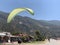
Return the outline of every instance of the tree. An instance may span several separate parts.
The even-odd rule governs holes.
[[[15,35],[19,35],[21,33],[19,32],[13,32],[10,34]]]
[[[35,30],[35,35],[36,41],[44,41],[45,40],[45,36],[44,36],[37,30],[36,32]]]

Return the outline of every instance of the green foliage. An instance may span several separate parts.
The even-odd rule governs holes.
[[[60,35],[60,26],[57,25],[57,26],[50,23],[50,21],[42,20],[38,20],[32,19],[28,17],[24,17],[20,16],[17,15],[14,19],[10,24],[7,24],[6,20],[9,14],[10,13],[2,12],[0,10],[0,31],[2,32],[6,31],[4,32],[13,32],[11,33],[19,31],[17,32],[24,32],[22,33],[27,32],[28,33],[34,35],[34,33],[32,33],[33,32],[36,30],[40,30],[40,34],[41,33],[43,32],[43,36],[45,36],[47,37],[48,34],[49,37],[53,38],[57,38],[58,37],[59,39]],[[19,24],[19,22],[22,22],[22,24]],[[31,29],[33,31],[30,33],[30,32]],[[58,25],[60,23],[59,21]],[[57,22],[57,21],[56,20],[56,22]],[[48,33],[49,32],[51,33]],[[46,35],[44,35],[44,34],[45,34]],[[51,35],[52,36],[50,36],[50,35]]]
[[[21,33],[19,32],[13,32],[10,34],[15,35],[17,35]]]
[[[25,43],[25,42],[29,42],[29,37],[27,36],[20,36],[21,40]]]
[[[36,41],[44,41],[45,40],[45,36],[41,35],[42,34],[38,31],[35,31],[35,35]]]

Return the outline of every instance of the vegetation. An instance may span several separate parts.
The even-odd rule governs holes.
[[[39,31],[35,31],[36,36],[35,34],[36,41],[44,41],[46,39],[45,36],[42,35]]]
[[[17,35],[21,33],[19,32],[13,32],[10,34],[15,35]]]
[[[34,31],[37,30],[39,30],[41,34],[45,35],[46,37],[49,36],[52,38],[55,38],[60,37],[60,26],[59,25],[51,24],[53,22],[48,21],[44,20],[46,21],[42,20],[38,20],[32,19],[28,17],[16,16],[12,22],[9,24],[11,25],[7,24],[7,21],[6,23],[7,19],[6,21],[7,18],[9,14],[10,13],[1,12],[0,10],[0,33],[2,31],[9,32],[14,33],[12,32],[17,32],[21,33],[21,32],[29,34],[34,35]],[[56,22],[57,22],[57,21],[56,20]],[[20,22],[21,22],[21,23],[20,24]],[[59,21],[59,23],[60,23],[60,22]]]

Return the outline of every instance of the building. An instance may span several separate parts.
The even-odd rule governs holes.
[[[18,36],[14,36],[10,34],[12,33],[8,32],[0,32],[0,42],[8,42],[17,41]]]

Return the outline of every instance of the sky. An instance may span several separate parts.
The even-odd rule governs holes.
[[[26,12],[24,12],[18,15],[26,16],[34,19],[41,20],[60,20],[60,0],[0,0],[0,11],[2,11],[10,13],[13,9],[18,8],[23,8],[21,7],[26,8],[24,7],[31,8],[33,10],[34,10],[35,15],[33,16],[29,14]]]

